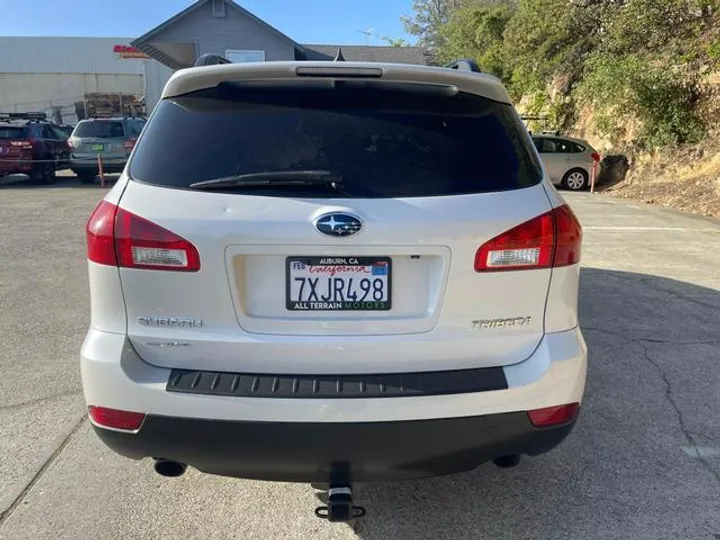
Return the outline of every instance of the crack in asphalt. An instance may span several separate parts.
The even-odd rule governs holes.
[[[666,372],[662,368],[657,361],[651,358],[648,347],[643,345],[644,351],[644,358],[652,365],[653,365],[660,374],[666,386],[666,398],[675,411],[680,429],[688,442],[694,450],[696,459],[701,462],[706,469],[713,475],[716,480],[720,483],[720,472],[714,469],[712,465],[699,451],[695,439],[686,424],[685,417],[676,402],[672,392],[672,387]]]
[[[21,408],[48,401],[65,397],[79,395],[83,392],[80,390],[73,390],[47,396],[35,398],[30,400],[13,404],[0,406],[0,412],[15,409]]]
[[[4,524],[22,503],[28,494],[41,478],[47,470],[59,457],[68,445],[70,441],[87,419],[87,415],[83,415],[70,432],[62,441],[55,450],[42,465],[32,478],[6,510],[0,513],[0,529]]]
[[[681,346],[698,345],[711,345],[720,344],[720,340],[702,340],[682,341],[663,338],[650,338],[630,337],[617,332],[601,328],[589,327],[581,324],[580,326],[583,331],[591,331],[608,334],[622,339],[626,341],[642,345],[643,342],[657,344],[668,344]]]
[[[630,343],[638,345],[643,349],[644,359],[660,374],[665,386],[665,394],[666,400],[676,413],[679,428],[688,443],[695,452],[694,456],[715,479],[720,484],[720,474],[704,456],[700,452],[694,437],[687,426],[685,417],[674,397],[672,390],[672,386],[667,373],[657,361],[651,357],[649,347],[643,342],[680,345],[713,344],[720,343],[718,340],[687,342],[682,342],[660,339],[632,338],[620,333],[604,329],[580,326],[584,331],[588,331],[602,333],[622,339]]]

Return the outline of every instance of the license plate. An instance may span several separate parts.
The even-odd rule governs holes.
[[[96,151],[100,152],[104,151],[104,144],[93,144],[91,148],[92,148],[92,151]]]
[[[386,311],[391,309],[391,258],[387,257],[287,257],[286,262],[286,309],[292,311]]]

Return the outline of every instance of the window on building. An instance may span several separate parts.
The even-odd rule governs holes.
[[[236,63],[261,62],[265,62],[265,51],[259,50],[226,50],[226,56],[231,62]]]
[[[225,0],[212,0],[212,15],[215,17],[224,18],[226,13],[225,8]]]

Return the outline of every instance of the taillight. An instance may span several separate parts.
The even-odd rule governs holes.
[[[565,205],[554,209],[556,242],[555,243],[555,251],[553,261],[553,267],[559,267],[568,266],[579,263],[581,258],[582,233],[582,229],[575,215],[569,206]]]
[[[126,150],[131,151],[134,147],[136,143],[137,139],[133,138],[128,140],[124,141],[124,147]]]
[[[601,156],[596,152],[595,152],[591,154],[592,159],[596,162],[600,162],[601,160]]]
[[[116,206],[106,201],[101,201],[91,216],[86,226],[87,252],[88,259],[99,264],[113,266],[117,266],[117,261],[114,243],[114,227],[115,217],[117,210]]]
[[[549,426],[564,424],[573,420],[576,418],[579,410],[579,403],[572,403],[563,405],[555,406],[534,410],[528,411],[528,416],[533,426],[538,427],[551,427]]]
[[[72,150],[73,148],[74,150],[74,146],[71,140],[69,139],[67,139],[66,144],[67,142],[67,147]]]
[[[126,431],[135,431],[139,430],[146,415],[142,413],[118,410],[103,407],[91,406],[88,409],[89,415],[93,423],[101,427]]]
[[[535,269],[573,265],[580,261],[582,229],[573,212],[567,205],[563,205],[513,228],[482,245],[476,252],[474,265],[477,272]]]
[[[12,140],[14,141],[10,141],[10,145],[17,148],[24,149],[32,149],[34,148],[33,143],[31,140]]]
[[[197,250],[191,243],[168,230],[112,204],[106,201],[102,201],[91,216],[86,227],[88,259],[96,263],[127,268],[194,272],[200,270],[200,258]]]

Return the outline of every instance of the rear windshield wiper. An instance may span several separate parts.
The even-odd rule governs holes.
[[[207,180],[190,184],[189,188],[201,190],[219,190],[227,188],[281,187],[329,186],[338,191],[343,191],[342,174],[327,170],[298,170],[296,171],[270,171],[250,173]]]

